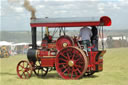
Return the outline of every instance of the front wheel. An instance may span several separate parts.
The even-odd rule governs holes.
[[[31,77],[32,73],[32,68],[31,64],[27,61],[25,60],[23,60],[19,62],[17,66],[17,75],[22,79],[27,79]]]

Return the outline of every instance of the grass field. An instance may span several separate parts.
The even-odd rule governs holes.
[[[21,60],[26,60],[26,56],[24,55],[22,55],[12,56],[8,58],[4,58],[0,59],[0,85],[128,85],[128,48],[117,48],[113,49],[108,49],[106,54],[104,56],[104,70],[102,72],[96,73],[93,76],[89,77],[83,77],[82,79],[76,80],[65,80],[60,77],[57,73],[56,71],[52,71],[48,73],[48,75],[44,78],[40,78],[36,77],[33,73],[33,75],[30,79],[26,80],[19,79],[16,73],[16,69],[17,63]]]

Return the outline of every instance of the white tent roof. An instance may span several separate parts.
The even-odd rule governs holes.
[[[29,43],[22,42],[24,43],[16,43],[12,45],[29,45]]]
[[[37,41],[37,45],[41,45],[41,41]]]
[[[6,46],[14,44],[13,43],[13,42],[1,41],[0,42],[0,46]]]

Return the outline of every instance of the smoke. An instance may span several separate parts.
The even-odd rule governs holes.
[[[36,9],[31,6],[29,1],[28,0],[24,0],[24,6],[26,9],[27,10],[31,12],[31,19],[35,19],[37,17],[35,15]]]
[[[31,12],[31,19],[35,19],[36,18],[35,13],[36,13],[36,9],[30,4],[29,0],[24,0],[23,7],[27,10]],[[16,4],[22,1],[20,0],[8,0],[9,3],[14,3]]]

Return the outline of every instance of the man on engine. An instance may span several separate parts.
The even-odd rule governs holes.
[[[84,28],[83,26],[80,30],[80,31],[78,39],[81,41],[82,41],[82,45],[84,45],[84,50],[87,51],[91,51],[87,48],[90,46],[91,42],[92,31],[86,26]]]

